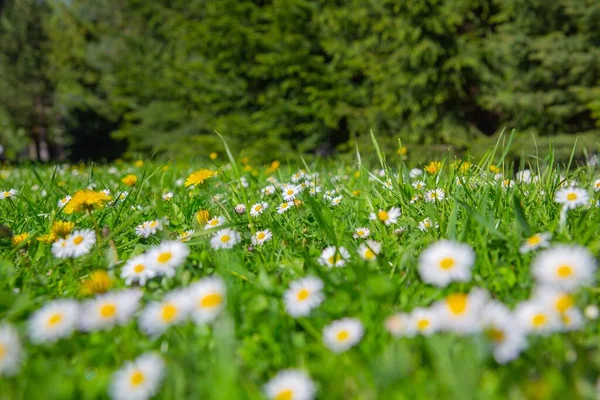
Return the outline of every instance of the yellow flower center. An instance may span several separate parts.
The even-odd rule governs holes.
[[[174,320],[174,319],[177,315],[179,311],[178,311],[177,307],[169,303],[163,306],[162,311],[162,319],[166,322],[168,323]]]
[[[258,233],[257,233],[256,237],[259,241],[260,240],[264,239],[266,235],[265,234],[264,232],[260,232]]]
[[[493,327],[486,332],[488,338],[494,342],[499,343],[499,342],[503,342],[505,339],[505,335],[504,331],[498,329]]]
[[[100,315],[104,318],[109,318],[113,317],[116,313],[117,310],[115,305],[113,304],[105,304],[101,306],[100,311]]]
[[[287,192],[288,195],[290,195],[294,194],[294,190],[290,189],[288,189]]]
[[[228,242],[231,238],[229,235],[224,235],[221,237],[221,241],[224,243]]]
[[[535,314],[532,319],[532,325],[536,328],[540,328],[544,326],[547,322],[547,316],[541,313],[537,313],[539,314]]]
[[[153,228],[154,227],[158,224],[157,223],[156,221],[151,221],[149,225]]]
[[[214,219],[210,221],[210,225],[212,226],[216,226],[218,224],[218,220],[216,219]]]
[[[350,335],[349,336],[349,332],[346,330],[342,330],[338,332],[336,336],[338,341],[343,341],[341,342],[348,340]]]
[[[527,244],[531,246],[533,246],[537,245],[541,242],[541,238],[539,235],[535,235],[527,239]]]
[[[3,195],[6,197],[10,197],[11,195],[12,194],[8,191],[4,191],[6,192],[3,192]]]
[[[561,265],[557,270],[557,275],[561,278],[567,278],[571,276],[573,274],[573,270],[571,266],[567,265]]]
[[[426,329],[430,326],[430,321],[426,319],[420,319],[417,323],[417,328],[422,331]]]
[[[574,305],[574,300],[572,296],[567,294],[564,294],[559,297],[555,304],[556,308],[560,313],[564,313],[566,311]]]
[[[385,211],[379,211],[377,215],[379,219],[379,220],[384,221],[388,220],[389,216],[387,212]]]
[[[159,255],[157,259],[160,264],[165,263],[169,261],[172,257],[172,253],[170,252],[164,252]]]
[[[137,265],[133,267],[135,268],[133,268],[135,273],[140,273],[144,271],[145,269],[144,265],[140,264]]]
[[[454,259],[450,257],[445,257],[447,258],[443,258],[440,262],[440,268],[444,269],[445,270],[452,269],[455,265],[455,261]]]
[[[137,370],[132,374],[130,379],[132,387],[133,386],[138,386],[144,382],[145,381],[145,377],[143,373],[141,371]]]
[[[449,309],[453,314],[458,315],[462,314],[466,311],[467,307],[467,295],[458,293],[459,294],[455,294],[449,295],[446,299],[446,303]]]
[[[200,306],[204,308],[208,308],[217,306],[221,304],[222,302],[222,296],[218,293],[212,293],[203,297],[200,302]]]
[[[367,249],[364,254],[364,257],[368,260],[372,260],[375,256],[374,252],[370,249]]]
[[[0,360],[2,360],[7,351],[5,346],[1,344],[0,345]]]
[[[572,201],[574,201],[578,199],[578,197],[576,193],[575,193],[572,192],[567,194],[567,200]]]
[[[337,263],[337,262],[342,260],[342,257],[338,254],[334,255],[336,256],[332,256],[328,258],[328,262],[331,264],[333,264]]]
[[[262,206],[260,205],[255,206],[255,211],[257,211],[257,212],[262,210]]]
[[[58,324],[62,321],[63,317],[61,314],[57,313],[54,313],[48,320],[48,324],[49,326],[53,326]]]
[[[362,236],[364,235],[364,231],[363,230],[359,230],[358,232],[357,230],[357,234],[358,236]]]
[[[298,300],[303,301],[307,299],[309,297],[310,293],[307,289],[303,289],[298,292],[297,297]]]
[[[294,392],[290,389],[285,389],[281,391],[274,397],[274,400],[293,400],[294,396]]]
[[[76,236],[73,240],[73,243],[77,245],[81,244],[83,242],[84,238],[80,235]]]

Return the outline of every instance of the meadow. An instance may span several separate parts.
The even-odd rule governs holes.
[[[106,165],[2,166],[0,174],[0,399],[181,399],[185,398],[306,400],[311,399],[519,399],[596,398],[600,366],[599,317],[596,260],[600,250],[600,170],[597,164],[569,160],[558,164],[551,155],[520,160],[516,165],[506,159],[512,137],[508,134],[480,159],[444,157],[421,165],[410,165],[410,150],[400,145],[396,157],[384,158],[374,137],[377,160],[362,160],[359,148],[352,162],[318,161],[257,165],[250,159],[227,151],[202,155],[191,161],[130,160]]]

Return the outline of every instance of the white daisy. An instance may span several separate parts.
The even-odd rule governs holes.
[[[291,181],[295,183],[300,181],[301,180],[305,177],[305,171],[301,169],[302,170],[300,170],[291,176]]]
[[[265,230],[258,231],[252,236],[251,240],[253,245],[259,245],[259,246],[272,239],[272,232],[268,229]]]
[[[364,333],[363,325],[360,320],[352,318],[345,318],[333,321],[323,329],[323,340],[326,347],[335,353],[342,353],[359,343]]]
[[[293,201],[300,192],[301,190],[300,186],[296,185],[286,185],[286,186],[282,188],[282,195],[283,199],[287,202]]]
[[[501,186],[503,189],[507,189],[512,188],[515,184],[516,183],[512,180],[508,179],[503,179],[501,182]]]
[[[373,213],[370,214],[370,220],[378,220],[389,226],[389,225],[396,224],[399,217],[400,217],[401,213],[400,209],[396,207],[392,207],[389,211],[381,210],[378,211],[377,214]]]
[[[310,400],[314,399],[316,391],[315,385],[308,375],[303,371],[291,369],[281,371],[266,384],[264,390],[268,399],[273,400]]]
[[[322,190],[320,186],[311,186],[309,189],[309,194],[310,196],[314,196],[321,192],[321,190]]]
[[[409,315],[407,319],[407,326],[405,330],[406,336],[411,337],[418,335],[429,336],[440,330],[440,321],[439,310],[435,308],[415,308]]]
[[[232,229],[227,228],[220,230],[214,234],[210,241],[211,247],[216,250],[217,249],[230,249],[234,247],[241,239],[241,238],[238,232]]]
[[[278,206],[277,211],[278,214],[282,214],[288,210],[291,209],[294,204],[293,202],[283,202]]]
[[[522,246],[520,248],[520,252],[524,254],[525,253],[541,248],[545,248],[549,247],[550,243],[549,242],[551,238],[551,234],[547,232],[542,233],[537,233],[526,239]]]
[[[432,222],[430,218],[428,217],[421,221],[420,221],[418,225],[418,229],[424,232],[432,228],[436,229],[439,228],[439,224],[436,222]]]
[[[426,186],[425,182],[421,180],[417,180],[412,183],[412,187],[417,190],[420,190],[425,188]]]
[[[579,286],[593,283],[596,266],[596,260],[586,247],[575,245],[559,245],[543,251],[532,261],[532,273],[535,279],[540,283],[555,286],[567,290],[573,290]]]
[[[215,216],[207,221],[206,225],[204,227],[205,230],[217,227],[223,225],[226,221],[224,217],[220,216]]]
[[[145,221],[140,225],[136,226],[135,231],[137,235],[142,237],[147,238],[152,235],[163,229],[161,220],[152,220],[150,221]]]
[[[224,281],[218,276],[211,276],[203,279],[191,285],[187,290],[191,303],[191,318],[198,324],[204,324],[210,322],[216,318],[225,306],[226,300],[226,287]]]
[[[475,259],[475,254],[472,248],[467,244],[460,243],[447,240],[441,240],[431,245],[420,254],[419,261],[419,273],[424,282],[441,287],[447,286],[451,282],[456,281],[465,282],[471,279],[471,272]]]
[[[488,299],[487,293],[480,289],[474,289],[468,294],[460,293],[456,293],[449,295],[443,300],[434,305],[439,309],[440,322],[442,329],[460,334],[476,332],[480,330],[480,323],[481,311]]]
[[[162,195],[162,199],[165,201],[171,201],[174,195],[173,192],[168,192]]]
[[[183,243],[179,241],[165,241],[150,249],[147,254],[147,262],[149,267],[155,271],[157,276],[165,275],[172,278],[175,275],[176,269],[184,263],[190,252],[189,248]]]
[[[246,212],[246,205],[242,203],[238,204],[234,207],[235,212],[239,214],[242,214]]]
[[[11,190],[4,191],[0,191],[0,199],[7,199],[15,197],[18,193],[19,192],[15,189],[9,189]]]
[[[277,192],[275,186],[271,185],[269,185],[267,186],[261,190],[262,194],[269,196]]]
[[[188,242],[191,238],[191,236],[196,232],[193,230],[186,230],[178,235],[177,240],[179,240],[181,242]]]
[[[594,191],[596,192],[600,192],[600,179],[598,179],[594,182],[593,187]]]
[[[422,170],[417,168],[414,168],[409,171],[409,177],[411,178],[415,178],[423,175],[423,171]]]
[[[109,392],[112,400],[146,400],[152,397],[157,393],[164,376],[164,362],[159,355],[152,353],[147,353],[140,356],[133,361],[126,362],[113,376]]]
[[[167,294],[162,301],[152,302],[145,307],[140,316],[139,321],[140,328],[147,334],[152,336],[161,334],[167,329],[172,326],[180,323],[187,319],[191,306],[191,300],[187,290],[176,290]]]
[[[68,258],[72,256],[73,250],[70,242],[65,239],[60,238],[52,244],[51,250],[53,254],[56,258]]]
[[[365,240],[367,241],[361,244],[358,249],[359,256],[364,260],[368,261],[372,261],[376,260],[377,256],[381,250],[381,243],[371,240]]]
[[[517,181],[520,182],[528,184],[531,183],[536,180],[537,177],[528,169],[525,170],[517,172],[515,176]]]
[[[28,326],[29,337],[33,343],[54,342],[62,338],[70,336],[72,332],[76,329],[79,315],[79,306],[77,301],[61,299],[49,302],[31,315],[29,319]]]
[[[251,209],[250,213],[252,217],[256,217],[262,214],[268,207],[268,203],[264,202],[254,204],[251,208]]]
[[[333,198],[332,198],[330,202],[332,206],[336,206],[340,204],[342,199],[343,199],[343,196],[339,195],[341,196],[337,196]]]
[[[515,314],[520,327],[527,333],[543,334],[547,334],[557,330],[560,325],[559,315],[550,306],[540,301],[531,300],[520,303],[515,310]]]
[[[145,254],[141,254],[128,260],[121,271],[121,278],[125,280],[125,285],[130,285],[133,283],[137,283],[142,286],[145,285],[146,281],[156,276],[156,271],[150,265],[148,256]]]
[[[126,323],[130,320],[137,309],[142,295],[142,291],[131,289],[126,290],[111,292],[99,295],[94,298],[83,303],[81,307],[80,328],[85,331],[91,331],[110,328],[116,325],[122,325]]]
[[[560,315],[560,331],[574,331],[579,330],[583,326],[584,322],[583,314],[581,312],[577,307],[571,307],[565,312]]]
[[[541,303],[558,314],[563,314],[575,306],[575,298],[571,293],[555,288],[555,287],[543,285],[544,286],[538,286],[533,294],[532,299],[537,302]]]
[[[59,208],[63,208],[71,199],[72,197],[69,195],[68,195],[63,198],[58,200],[57,205]]]
[[[589,200],[589,196],[586,190],[580,188],[572,187],[568,187],[556,191],[554,199],[557,203],[561,204],[567,209],[573,209],[579,206],[586,206]]]
[[[325,297],[322,291],[324,286],[322,281],[316,277],[311,276],[300,279],[291,282],[289,289],[285,292],[283,297],[286,311],[288,314],[294,317],[305,316],[309,315],[311,310],[319,306],[323,301]]]
[[[18,371],[23,357],[23,353],[19,337],[17,331],[10,325],[6,323],[2,323],[0,326],[0,376],[12,376]]]
[[[369,228],[363,227],[359,227],[358,229],[357,227],[353,235],[353,236],[355,239],[362,238],[368,238],[370,234],[370,232]]]
[[[402,313],[396,313],[386,318],[384,325],[386,329],[392,336],[397,338],[402,336],[406,333],[409,323],[409,315]]]
[[[502,364],[516,359],[519,355],[527,346],[525,332],[518,323],[515,317],[503,303],[493,301],[486,304],[481,314],[481,324],[486,338],[488,338],[492,344],[494,357],[497,362]]]
[[[443,201],[445,198],[445,193],[443,189],[439,188],[431,190],[430,190],[425,193],[425,201],[428,202],[432,202]]]
[[[600,309],[594,304],[590,304],[592,305],[589,305],[585,308],[584,313],[585,317],[589,319],[589,320],[593,320],[597,319],[600,315]]]
[[[335,246],[329,246],[324,249],[321,255],[317,261],[322,265],[330,267],[343,267],[350,256],[349,252],[343,247],[336,248]]]

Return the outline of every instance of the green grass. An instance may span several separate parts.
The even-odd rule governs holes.
[[[501,168],[506,178],[514,179],[513,165],[503,165],[508,148],[500,142],[462,173],[451,167],[452,159],[439,159],[445,164],[441,172],[423,177],[428,189],[443,188],[447,199],[437,203],[409,202],[417,192],[410,184],[409,167],[399,158],[386,158],[376,146],[379,158],[370,165],[358,155],[353,163],[319,162],[303,165],[283,165],[270,175],[266,167],[242,163],[231,154],[186,164],[121,163],[110,166],[28,166],[4,168],[0,190],[18,189],[18,197],[0,201],[0,221],[3,226],[0,248],[0,319],[15,325],[27,354],[17,375],[0,378],[0,399],[106,398],[112,373],[145,351],[158,351],[166,362],[166,376],[157,398],[263,399],[263,385],[282,368],[298,368],[308,372],[317,385],[317,399],[414,399],[595,398],[600,365],[599,321],[588,319],[579,331],[528,336],[528,347],[519,358],[503,366],[495,362],[485,335],[436,334],[432,337],[394,338],[384,329],[384,320],[393,313],[428,306],[447,295],[480,287],[511,308],[530,297],[534,285],[529,266],[536,253],[520,254],[519,247],[531,233],[552,232],[552,243],[577,243],[587,247],[596,257],[600,251],[600,207],[583,207],[569,212],[566,227],[559,224],[560,208],[553,195],[565,179],[577,181],[597,201],[599,197],[591,187],[599,175],[598,167],[555,165],[551,158],[524,160],[523,165],[540,178],[537,184],[518,183],[505,190],[488,170],[492,164]],[[107,270],[114,280],[112,290],[126,287],[119,273],[125,260],[187,229],[195,229],[189,258],[173,278],[153,278],[144,287],[143,305],[213,273],[221,276],[227,284],[227,306],[214,323],[199,327],[190,322],[171,328],[158,338],[150,338],[138,329],[136,318],[124,326],[92,333],[78,332],[53,344],[34,345],[27,340],[27,318],[49,300],[61,298],[83,299],[81,284],[93,270]],[[418,257],[423,249],[444,237],[470,244],[477,255],[472,280],[439,288],[423,283],[417,271]],[[323,190],[318,196],[300,195],[301,205],[279,216],[275,207],[282,201],[277,195],[265,198],[271,207],[257,219],[234,211],[235,204],[259,202],[269,175],[284,184],[297,169],[319,174],[318,181]],[[73,221],[77,228],[90,228],[105,232],[89,254],[71,261],[54,258],[48,245],[35,240],[59,220]],[[323,279],[326,300],[307,317],[295,319],[285,313],[282,296],[290,281],[311,274]],[[57,200],[91,184],[98,190],[130,191],[125,200],[91,213],[64,214],[57,206]],[[322,344],[322,329],[333,320],[345,317],[359,318],[365,326],[365,335],[358,345],[344,353],[335,355]],[[204,231],[194,217],[202,209],[227,218],[227,225],[242,233],[242,243],[230,250],[213,250],[208,242],[214,231]],[[362,261],[355,252],[361,242],[351,236],[358,226],[369,226],[372,238],[382,244],[382,251],[375,262]],[[345,246],[352,255],[345,268],[328,269],[316,262],[323,248],[330,245]],[[191,191],[175,183],[202,165],[219,171],[219,175]],[[167,216],[171,225],[145,240],[134,233],[136,224]],[[399,206],[403,213],[396,226],[387,226],[369,219],[369,212]],[[597,286],[593,284],[575,292],[578,308],[599,303]],[[269,228],[274,239],[249,251],[251,231]],[[335,188],[344,199],[335,207],[323,198],[324,191]],[[14,247],[7,231],[30,234],[30,240]],[[421,232],[417,224],[428,217],[440,227]],[[135,187],[126,187],[120,179],[131,172],[139,177]],[[175,194],[169,203],[160,197],[169,190]],[[380,184],[391,178],[391,190]],[[457,185],[457,179],[477,185]],[[244,176],[249,187],[238,184]],[[404,226],[403,234],[393,231]],[[387,174],[379,178],[379,168]]]

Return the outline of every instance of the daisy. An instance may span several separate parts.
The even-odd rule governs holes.
[[[358,249],[359,256],[363,259],[367,261],[372,261],[376,260],[377,256],[381,250],[381,244],[375,241],[371,240],[367,240],[366,242],[361,244]]]
[[[17,331],[9,324],[4,323],[0,325],[0,376],[13,376],[18,370],[23,357],[23,352]]]
[[[415,178],[423,175],[423,170],[416,168],[414,168],[409,171],[409,177],[414,179]]]
[[[443,201],[445,198],[445,193],[443,189],[439,188],[431,190],[430,190],[426,192],[425,197],[425,201],[428,202],[432,202]]]
[[[136,234],[144,238],[147,238],[152,235],[157,233],[158,231],[162,230],[162,221],[158,220],[150,220],[152,221],[147,221],[136,227],[135,230]]]
[[[594,182],[593,187],[594,191],[596,192],[600,192],[600,179],[598,179]]]
[[[575,307],[572,307],[565,312],[560,315],[560,327],[562,331],[574,331],[579,330],[583,326],[584,322],[583,315],[579,309]]]
[[[152,397],[157,393],[164,376],[164,362],[161,357],[153,353],[147,353],[140,356],[133,361],[126,362],[113,376],[109,392],[112,399],[117,400],[146,400]]]
[[[129,321],[137,309],[142,295],[142,291],[132,289],[102,294],[91,300],[84,302],[81,306],[80,326],[83,331],[91,331],[111,328],[116,325],[123,325]]]
[[[310,196],[314,196],[321,192],[321,187],[319,186],[311,186],[309,189],[309,194]]]
[[[322,292],[324,285],[322,281],[316,277],[311,276],[300,279],[291,282],[289,289],[285,292],[283,296],[286,312],[293,317],[305,316],[309,315],[311,310],[319,306],[323,301],[325,297]]]
[[[191,306],[191,300],[187,290],[176,290],[167,294],[162,301],[152,302],[145,307],[140,316],[139,321],[139,325],[142,331],[151,336],[162,334],[165,330],[172,326],[183,322],[188,316]]]
[[[70,234],[65,239],[68,243],[67,247],[71,248],[70,249],[70,257],[76,258],[88,254],[91,250],[91,249],[96,242],[96,236],[94,231],[90,229],[80,229],[82,230],[77,230]]]
[[[305,177],[305,171],[301,169],[290,177],[291,181],[295,183],[300,181],[301,180]]]
[[[429,217],[428,217],[418,223],[418,229],[424,232],[431,228],[435,229],[439,228],[439,224],[437,222],[433,223]]]
[[[251,240],[253,245],[261,245],[270,240],[271,240],[272,236],[272,232],[268,229],[265,230],[259,231],[258,231],[252,236]]]
[[[573,209],[579,206],[583,206],[587,205],[589,200],[589,196],[586,190],[580,188],[572,187],[559,189],[555,194],[554,200],[558,203],[563,205],[566,209]]]
[[[237,204],[234,208],[235,212],[239,214],[242,214],[246,212],[246,205],[241,203],[239,204]]]
[[[218,276],[211,276],[203,279],[191,285],[187,290],[191,303],[191,318],[198,324],[204,324],[210,322],[216,318],[225,306],[226,298],[226,287],[224,281]]]
[[[420,254],[419,261],[419,273],[423,281],[441,287],[443,287],[454,281],[465,282],[471,279],[471,272],[475,259],[475,254],[472,248],[467,244],[460,243],[447,240],[441,240],[431,245]]]
[[[438,310],[434,308],[415,308],[409,315],[406,320],[407,324],[405,331],[406,336],[413,337],[417,335],[429,336],[437,332],[440,328],[440,319]]]
[[[205,227],[204,225],[204,230],[209,229],[223,225],[226,221],[224,217],[220,216],[215,216],[207,221]]]
[[[533,299],[546,305],[550,309],[554,310],[554,313],[563,314],[575,307],[575,300],[572,294],[549,286],[538,286],[534,292]]]
[[[331,204],[332,206],[336,206],[340,204],[342,199],[343,199],[343,196],[339,195],[341,196],[337,196],[331,199]]]
[[[403,336],[406,332],[409,322],[409,315],[402,313],[396,313],[386,318],[384,324],[385,328],[392,336],[397,338]]]
[[[273,400],[310,400],[314,399],[316,391],[315,384],[305,372],[293,369],[290,369],[281,371],[266,384],[264,388],[265,393],[268,399]]]
[[[532,174],[531,170],[527,169],[522,171],[517,172],[515,176],[517,181],[520,182],[528,184],[531,183],[536,180],[536,176]]]
[[[321,255],[317,261],[322,265],[330,267],[343,267],[350,256],[349,252],[343,247],[336,248],[335,246],[329,246],[324,249]]]
[[[420,190],[425,188],[426,186],[425,182],[421,180],[417,180],[412,183],[412,187],[417,190]]]
[[[526,239],[522,246],[520,248],[520,252],[524,254],[525,253],[541,248],[545,248],[549,247],[550,243],[549,242],[551,238],[551,234],[547,232],[542,233],[537,233]]]
[[[512,188],[515,184],[515,182],[509,179],[503,179],[501,182],[501,186],[503,189],[507,189]]]
[[[72,253],[72,249],[69,242],[65,239],[57,239],[52,245],[52,246],[51,250],[53,255],[57,258],[67,258],[71,257]]]
[[[593,320],[597,319],[600,315],[600,310],[597,305],[591,304],[593,305],[589,305],[585,308],[584,313],[585,317],[591,320]]]
[[[186,230],[178,235],[177,240],[179,240],[181,242],[187,242],[189,241],[191,237],[195,232],[194,230]]]
[[[323,340],[326,347],[335,353],[341,353],[346,351],[357,344],[361,339],[364,333],[363,325],[360,320],[352,318],[345,318],[333,321],[323,329]]]
[[[546,304],[540,301],[531,300],[520,303],[515,310],[515,314],[520,327],[527,333],[546,334],[555,331],[560,325],[559,315],[550,307]]]
[[[559,245],[543,251],[532,261],[532,273],[534,277],[539,283],[546,284],[567,290],[572,290],[583,284],[591,284],[594,279],[594,273],[596,269],[596,260],[586,247],[575,245]]]
[[[18,193],[16,189],[9,189],[11,190],[4,191],[0,191],[0,199],[7,199],[15,197]]]
[[[148,255],[142,254],[129,259],[121,271],[121,278],[125,280],[125,285],[130,285],[133,283],[137,283],[142,286],[145,285],[146,281],[152,278],[156,275],[156,271],[150,267]]]
[[[148,265],[158,276],[165,275],[169,277],[174,277],[176,269],[184,263],[190,251],[186,245],[178,241],[165,241],[160,244],[152,248],[148,251],[147,258]]]
[[[382,222],[388,226],[394,224],[396,224],[398,219],[401,214],[400,209],[396,207],[392,207],[389,211],[381,210],[378,211],[377,214],[373,213],[370,214],[370,220],[378,220]]]
[[[251,209],[250,213],[252,217],[256,217],[263,213],[268,207],[268,203],[264,202],[259,202],[261,203],[257,203],[252,206]]]
[[[301,190],[300,186],[296,185],[287,185],[283,188],[282,195],[283,199],[287,202],[293,201],[300,192]]]
[[[294,204],[293,202],[283,202],[278,206],[277,211],[278,214],[282,214],[291,208]]]
[[[168,192],[162,195],[162,199],[165,201],[171,201],[174,195],[173,192]]]
[[[356,229],[353,235],[354,238],[357,239],[359,238],[364,239],[369,237],[370,233],[370,232],[369,228],[364,227],[360,227]]]
[[[71,200],[71,196],[69,195],[68,195],[63,198],[58,200],[57,204],[58,208],[62,208]]]
[[[29,337],[33,343],[54,342],[62,338],[70,336],[77,326],[79,310],[79,304],[75,301],[62,299],[52,301],[46,304],[30,316],[28,324]]]
[[[269,185],[267,186],[261,190],[262,194],[265,195],[269,196],[274,194],[275,192],[276,194],[276,190],[275,186],[271,185]]]
[[[434,306],[439,308],[440,322],[443,330],[459,333],[472,333],[480,330],[480,314],[488,299],[486,292],[480,289],[474,289],[469,294],[459,293],[455,293],[448,296]]]
[[[234,247],[241,239],[241,238],[238,232],[232,229],[227,228],[220,230],[214,234],[210,241],[211,247],[216,250],[219,249],[230,249]]]
[[[525,332],[518,323],[515,317],[506,306],[498,302],[494,301],[488,303],[484,308],[481,314],[481,323],[485,336],[492,342],[494,358],[498,363],[503,364],[516,359],[519,355],[527,346]]]

